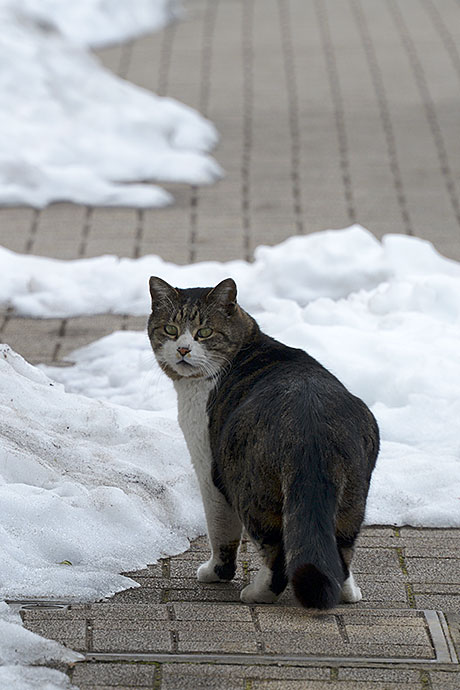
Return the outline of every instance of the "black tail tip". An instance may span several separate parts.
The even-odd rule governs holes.
[[[295,595],[300,604],[305,608],[322,609],[330,609],[335,607],[339,602],[339,596],[340,592],[339,587],[332,582],[328,576],[323,573],[313,564],[305,564],[300,566],[295,570],[291,580]]]

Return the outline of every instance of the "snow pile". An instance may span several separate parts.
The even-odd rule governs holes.
[[[370,232],[357,225],[344,230],[334,230],[293,237],[274,247],[260,246],[255,251],[255,261],[208,262],[188,265],[174,265],[154,255],[134,259],[106,256],[68,261],[18,254],[0,247],[0,304],[13,308],[17,314],[42,318],[67,317],[105,313],[147,314],[151,308],[147,285],[149,275],[158,275],[180,288],[195,285],[212,285],[231,275],[236,280],[242,305],[254,314],[265,312],[272,298],[288,300],[301,308],[318,299],[327,298],[336,301],[363,290],[371,297],[373,288],[388,295],[390,301],[385,308],[385,296],[380,310],[398,309],[400,296],[404,296],[406,310],[418,305],[428,310],[430,300],[434,300],[430,310],[435,316],[437,310],[457,313],[456,291],[460,277],[460,264],[440,256],[430,243],[420,239],[398,235],[386,235],[380,243]],[[380,298],[376,296],[373,304],[378,305]]]
[[[460,416],[460,265],[437,254],[429,243],[413,238],[387,235],[381,244],[363,228],[354,227],[344,231],[332,231],[290,239],[276,247],[259,247],[254,264],[239,262],[175,266],[153,256],[134,261],[109,257],[67,263],[16,256],[18,267],[25,262],[21,281],[35,280],[34,290],[28,290],[9,301],[22,313],[49,315],[104,311],[110,305],[114,311],[148,312],[147,277],[155,273],[177,286],[212,285],[231,274],[238,282],[240,303],[256,317],[264,331],[290,345],[306,349],[370,405],[379,420],[383,439],[381,455],[373,481],[367,516],[367,523],[424,525],[436,527],[460,526],[460,439],[458,423]],[[75,367],[46,370],[53,378],[65,384],[67,390],[139,409],[174,415],[175,405],[174,389],[155,365],[145,333],[118,332],[72,354]],[[5,271],[13,264],[5,260]]]
[[[124,0],[111,0],[107,2],[99,0],[80,0],[76,3],[65,3],[60,0],[14,0],[14,6],[18,14],[30,17],[45,26],[54,26],[68,39],[73,43],[95,47],[99,47],[129,39],[141,34],[157,30],[181,15],[178,0],[132,0],[128,3]],[[2,0],[2,4],[11,6],[10,0]]]
[[[19,614],[14,612],[5,602],[0,602],[0,687],[10,690],[34,690],[38,688],[45,688],[51,690],[65,688],[73,688],[66,675],[56,670],[27,666],[27,664],[40,664],[54,662],[72,663],[84,657],[79,654],[68,649],[54,641],[47,640],[23,628]]]
[[[218,164],[206,154],[218,140],[215,128],[195,111],[171,99],[160,98],[115,76],[104,68],[83,46],[87,42],[97,42],[101,25],[108,29],[100,39],[123,38],[125,17],[128,36],[138,29],[145,18],[149,29],[156,21],[163,23],[176,5],[165,0],[135,0],[127,4],[121,0],[108,4],[91,0],[75,3],[64,3],[59,0],[0,0],[0,59],[2,66],[0,73],[0,127],[2,134],[0,149],[0,204],[27,204],[41,208],[52,201],[67,200],[93,205],[161,206],[171,202],[171,195],[157,186],[131,183],[152,179],[203,184],[213,182],[222,175]]]
[[[204,532],[204,520],[196,482],[184,443],[175,421],[160,414],[122,407],[67,393],[38,369],[31,366],[6,346],[0,346],[0,513],[2,517],[0,544],[3,555],[0,564],[0,597],[14,599],[30,596],[68,598],[74,600],[87,600],[113,593],[136,584],[117,573],[156,561],[159,557],[187,549],[188,539]]]
[[[149,256],[134,262],[109,258],[64,262],[12,255],[1,269],[0,297],[6,297],[18,308],[51,316],[92,307],[97,312],[111,304],[121,310],[148,310],[147,275],[157,273],[176,285],[211,285],[230,274],[239,282],[241,303],[253,313],[264,330],[290,345],[302,347],[321,361],[371,406],[381,425],[383,444],[368,503],[367,523],[460,526],[460,265],[439,256],[429,244],[412,238],[388,237],[381,244],[362,228],[290,239],[278,247],[258,249],[256,263],[206,264],[178,267]],[[88,599],[117,591],[133,583],[117,574],[186,548],[188,539],[204,531],[204,520],[197,486],[176,417],[176,402],[173,387],[156,365],[145,333],[115,333],[72,354],[75,367],[45,369],[52,379],[3,346],[0,358],[0,545],[4,554],[0,567],[0,596],[54,596]],[[102,262],[107,262],[104,280],[97,275]]]

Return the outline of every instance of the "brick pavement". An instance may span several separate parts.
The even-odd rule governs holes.
[[[239,565],[235,580],[228,584],[199,584],[194,576],[197,566],[208,556],[205,537],[195,541],[188,552],[128,574],[139,586],[122,592],[107,601],[87,604],[68,603],[50,607],[27,603],[21,611],[26,627],[85,653],[86,661],[68,670],[72,681],[83,690],[94,688],[195,688],[251,690],[255,688],[351,688],[379,690],[402,687],[438,690],[458,686],[458,656],[460,637],[460,599],[459,590],[460,556],[457,530],[417,530],[408,528],[370,527],[363,529],[355,556],[354,573],[365,597],[358,605],[342,605],[329,612],[307,612],[299,608],[288,590],[276,605],[244,606],[239,601],[239,592],[260,564],[251,544],[244,541],[239,557]]]
[[[116,73],[144,87],[193,105],[214,121],[223,137],[215,155],[226,171],[226,178],[212,187],[166,185],[177,201],[171,208],[146,210],[93,208],[61,203],[39,211],[23,208],[0,209],[0,243],[15,251],[67,259],[113,253],[134,258],[151,252],[178,263],[215,259],[250,258],[258,243],[276,244],[289,236],[360,222],[379,237],[391,231],[427,238],[444,254],[460,261],[460,0],[188,0],[186,19],[159,32],[100,52],[101,60]],[[361,539],[356,568],[365,601],[319,618],[294,609],[288,595],[277,606],[247,608],[237,602],[237,591],[251,571],[253,556],[249,547],[242,555],[244,567],[235,586],[197,585],[192,574],[202,540],[194,544],[191,551],[134,575],[142,587],[119,594],[107,603],[50,609],[39,607],[23,610],[25,625],[80,649],[97,659],[70,670],[79,687],[196,688],[364,688],[417,688],[440,690],[460,687],[455,651],[460,652],[459,531],[368,528]],[[5,309],[0,315],[0,337],[32,362],[59,362],[74,349],[117,329],[143,327],[143,319],[116,315],[45,320],[21,319]],[[136,659],[116,656],[120,652],[145,655]]]

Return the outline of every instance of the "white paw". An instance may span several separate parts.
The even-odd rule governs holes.
[[[212,559],[211,559],[206,562],[200,565],[197,571],[197,578],[199,582],[206,583],[218,582],[222,581],[220,577],[216,574],[214,569],[218,562]]]
[[[348,578],[344,583],[341,594],[341,601],[344,603],[355,603],[359,602],[362,598],[362,594],[360,588],[356,584],[353,577],[351,571]]]
[[[277,595],[270,590],[265,589],[260,591],[255,584],[251,583],[242,590],[240,594],[240,600],[246,604],[263,603],[274,603],[278,599],[278,595]]]

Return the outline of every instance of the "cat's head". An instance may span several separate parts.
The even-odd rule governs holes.
[[[222,281],[216,287],[181,289],[173,287],[159,277],[151,277],[149,283],[152,302],[152,311],[148,324],[148,333],[153,350],[161,367],[171,378],[176,380],[186,377],[200,377],[211,378],[217,375],[225,367],[230,366],[233,358],[255,326],[255,322],[236,303],[237,288],[235,282],[230,278]]]

